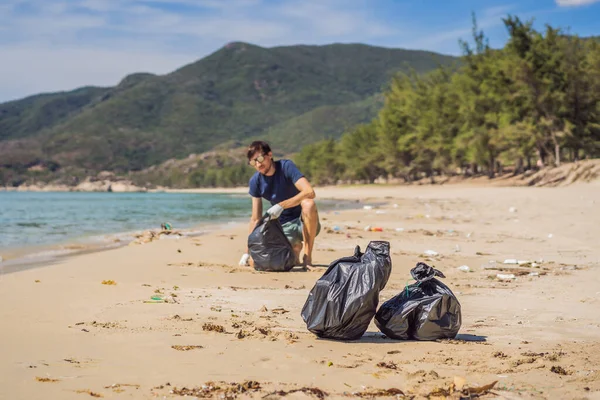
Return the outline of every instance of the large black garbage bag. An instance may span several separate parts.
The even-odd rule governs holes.
[[[455,338],[461,326],[461,306],[458,300],[449,288],[439,280],[435,279],[435,276],[445,278],[442,272],[431,267],[424,263],[420,262],[411,271],[411,275],[417,282],[409,286],[396,296],[382,304],[375,317],[375,322],[378,328],[387,336],[394,339],[436,340],[443,338]]]
[[[367,247],[364,254],[360,252],[360,247],[356,246],[354,256],[341,258],[331,263],[328,269],[312,288],[301,312],[302,318],[306,322],[308,330],[320,337],[325,338],[344,340],[352,340],[359,339],[367,329],[376,312],[379,300],[379,292],[386,286],[392,267],[389,242],[383,241],[371,241]]]
[[[291,244],[284,233],[281,224],[278,219],[272,219],[269,214],[265,214],[248,237],[248,244],[249,254],[252,258],[255,270],[260,271],[285,272],[291,270],[296,263],[296,258]]]

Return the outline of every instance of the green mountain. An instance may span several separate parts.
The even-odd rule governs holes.
[[[244,143],[253,138],[266,138],[283,152],[298,151],[303,145],[325,138],[338,138],[345,129],[373,118],[382,104],[380,93],[397,71],[411,69],[423,73],[442,65],[454,64],[456,58],[429,52],[384,48],[358,44],[334,44],[322,46],[292,46],[265,48],[235,41],[202,59],[165,75],[135,74],[125,77],[117,86],[109,88],[86,87],[69,92],[38,95],[0,105],[0,183],[37,165],[51,165],[53,169],[71,168],[89,172],[107,170],[119,173],[140,170],[172,158],[182,158],[192,153],[202,153],[228,143]]]

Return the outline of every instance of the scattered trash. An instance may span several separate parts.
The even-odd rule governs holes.
[[[509,210],[510,213],[514,213],[517,212],[517,208],[513,207],[510,207]]]
[[[537,272],[531,272],[527,275],[530,276],[539,276],[539,273]]]
[[[376,214],[386,214],[386,211],[382,210],[378,210],[377,209]]]
[[[466,237],[469,238],[472,236],[472,232],[468,232],[470,233],[467,233]]]
[[[365,205],[363,208],[363,209],[368,210],[374,209],[373,208],[373,206],[369,205]]]
[[[395,208],[398,208],[398,204],[393,204],[394,209]]]
[[[116,285],[116,282],[113,280],[103,280],[101,283],[104,285]]]
[[[404,228],[396,228],[395,231],[397,232],[401,232],[405,230]]]
[[[548,233],[548,238],[552,238],[553,236],[554,235],[550,233],[549,235]]]
[[[335,231],[339,231],[342,229],[338,226],[334,226],[333,229]]]
[[[460,269],[458,270],[465,272],[469,272],[470,270],[469,266],[463,265],[457,268]]]
[[[515,275],[513,274],[497,274],[496,277],[501,280],[510,280],[515,279]]]
[[[461,252],[461,249],[459,245],[455,245],[454,251],[457,252]]]
[[[439,253],[435,251],[431,250],[425,250],[423,254],[428,256],[432,256],[434,257],[439,255]]]
[[[372,226],[371,231],[376,232],[382,232],[383,230],[383,228],[379,227],[373,227]]]
[[[170,223],[166,222],[167,223],[162,223],[161,225],[161,229],[165,231],[171,231],[172,229],[172,225]]]
[[[364,231],[370,231],[371,230],[371,226],[369,225],[367,225],[364,229]]]

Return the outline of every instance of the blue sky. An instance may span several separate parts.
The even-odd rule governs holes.
[[[447,54],[459,54],[458,38],[469,39],[471,27],[471,11],[476,13],[480,27],[485,31],[494,47],[501,47],[507,38],[501,19],[509,13],[525,19],[535,18],[537,28],[542,29],[546,22],[556,27],[569,28],[571,33],[585,36],[600,35],[600,0],[489,0],[485,2],[473,0],[192,0],[0,0],[0,102],[42,92],[67,90],[86,85],[108,86],[117,84],[125,75],[135,72],[166,73],[209,54],[231,41],[245,41],[264,46],[301,44],[354,43],[358,42],[389,47],[430,50]]]

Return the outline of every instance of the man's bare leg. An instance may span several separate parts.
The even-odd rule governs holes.
[[[318,213],[316,203],[311,199],[306,199],[301,202],[302,212],[303,240],[304,242],[304,257],[303,262],[306,268],[312,269],[312,253],[318,225]]]
[[[293,250],[295,255],[296,265],[301,265],[300,258],[300,253],[302,249],[302,242],[299,242],[293,246]]]

